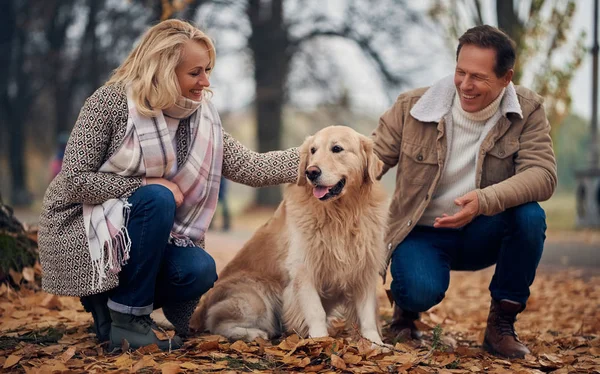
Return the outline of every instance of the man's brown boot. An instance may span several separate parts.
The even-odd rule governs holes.
[[[419,313],[404,311],[397,305],[394,306],[394,311],[391,325],[390,326],[390,331],[393,333],[397,340],[402,340],[410,338],[413,339],[420,339],[422,336],[422,332],[415,326],[415,321],[419,319]]]
[[[483,348],[490,353],[509,358],[521,358],[530,353],[529,349],[519,340],[514,328],[517,314],[521,312],[524,308],[522,304],[508,300],[497,301],[492,299],[483,345]]]

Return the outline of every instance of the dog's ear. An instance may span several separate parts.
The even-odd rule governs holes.
[[[306,170],[308,166],[308,161],[309,145],[313,137],[309,135],[305,140],[299,148],[300,161],[298,169],[297,185],[302,186],[306,185]]]
[[[361,145],[366,162],[364,173],[365,181],[372,183],[381,178],[381,174],[383,171],[383,163],[373,151],[374,145],[373,140],[365,136],[361,135]]]

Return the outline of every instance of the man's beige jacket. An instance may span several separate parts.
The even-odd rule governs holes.
[[[384,163],[384,172],[397,165],[396,186],[390,207],[389,224],[386,239],[389,259],[394,249],[408,234],[419,220],[435,192],[448,156],[446,125],[451,119],[451,107],[456,92],[452,75],[439,81],[431,87],[416,89],[400,95],[394,105],[382,115],[373,136],[375,143],[375,152]],[[499,109],[503,115],[484,138],[476,158],[476,189],[479,200],[479,214],[494,215],[512,207],[534,201],[548,200],[554,192],[557,182],[556,163],[550,135],[550,127],[542,104],[543,98],[532,91],[512,84],[507,87]]]

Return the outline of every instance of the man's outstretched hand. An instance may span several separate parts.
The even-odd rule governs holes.
[[[455,204],[461,207],[461,210],[452,216],[448,216],[447,214],[443,214],[442,217],[437,217],[434,222],[434,228],[458,228],[464,226],[472,221],[476,217],[479,210],[479,203],[476,191],[472,191],[454,200]]]

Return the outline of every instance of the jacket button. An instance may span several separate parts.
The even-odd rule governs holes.
[[[420,154],[417,156],[417,160],[419,161],[423,161],[423,157],[422,154]]]
[[[412,220],[410,220],[407,222],[407,226],[411,226],[412,224]]]
[[[504,151],[500,151],[499,154],[501,156],[505,155],[504,154]]]
[[[392,249],[392,243],[389,243],[387,247],[389,251],[390,250]]]

